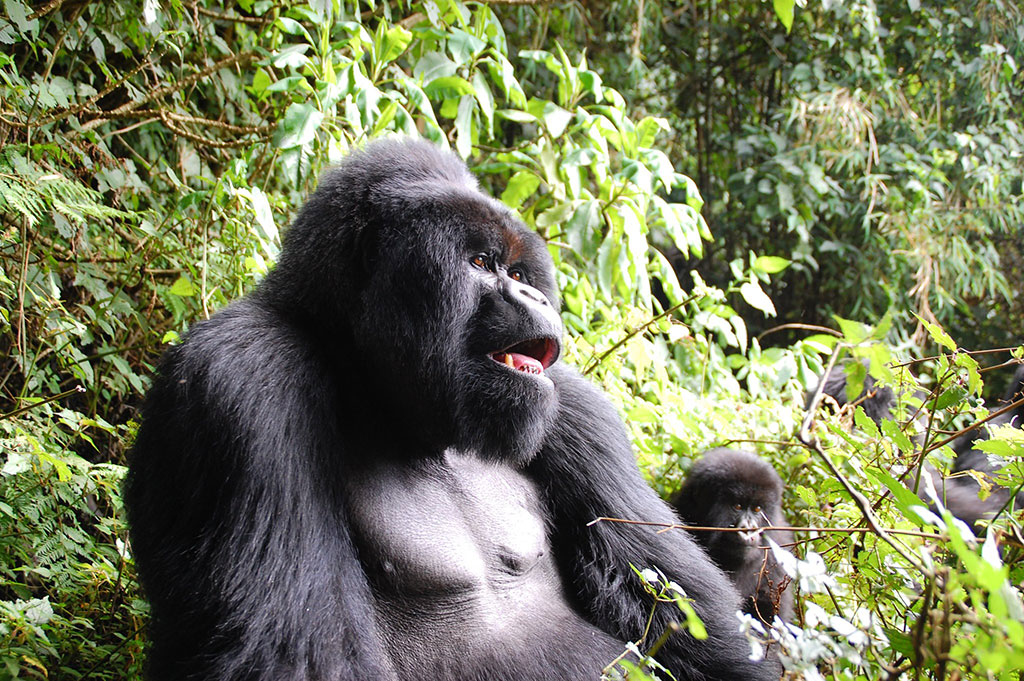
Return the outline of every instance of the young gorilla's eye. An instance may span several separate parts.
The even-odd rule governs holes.
[[[733,508],[738,511],[742,509],[742,505],[737,503],[738,504],[734,504]]]
[[[520,282],[525,280],[525,275],[521,270],[517,269],[511,269],[508,273],[509,277],[516,281]]]
[[[488,256],[482,253],[481,254],[477,254],[472,257],[471,262],[473,265],[482,269],[489,270],[490,268],[490,264]]]

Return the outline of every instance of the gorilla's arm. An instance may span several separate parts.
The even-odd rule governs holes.
[[[132,546],[152,608],[154,648],[150,656],[151,680],[207,679],[214,680],[393,679],[380,665],[369,589],[354,550],[337,492],[337,466],[327,464],[342,455],[335,392],[309,340],[268,308],[248,298],[192,329],[185,344],[167,352],[147,400],[125,492],[133,527]]]
[[[688,535],[678,530],[659,534],[656,527],[604,522],[588,527],[587,523],[601,516],[666,523],[678,522],[671,511],[642,478],[620,416],[599,390],[568,368],[557,365],[548,371],[556,386],[559,410],[544,447],[529,468],[541,488],[552,518],[552,543],[564,575],[575,581],[568,585],[585,615],[620,638],[633,641],[642,634],[652,603],[630,566],[657,568],[687,591],[710,636],[701,642],[682,632],[671,637],[656,657],[681,680],[707,680],[778,679],[778,673],[771,663],[756,663],[749,661],[750,647],[737,628],[738,594],[725,575],[714,566]],[[649,643],[682,615],[672,605],[659,605],[653,621]]]

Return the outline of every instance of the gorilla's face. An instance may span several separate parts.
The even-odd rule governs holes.
[[[714,533],[710,543],[733,546],[737,550],[744,550],[749,547],[758,547],[767,546],[762,529],[773,524],[770,514],[772,509],[779,507],[779,499],[763,488],[753,487],[736,482],[724,489],[715,489],[715,499],[709,501],[711,505],[707,517],[708,526],[740,529],[740,531],[727,533]]]
[[[363,302],[362,339],[376,369],[388,382],[388,401],[397,407],[431,446],[455,447],[489,457],[524,462],[539,449],[555,408],[555,387],[547,372],[560,355],[562,330],[550,258],[543,240],[514,219],[503,207],[475,191],[444,189],[406,205],[405,213],[380,223]]]

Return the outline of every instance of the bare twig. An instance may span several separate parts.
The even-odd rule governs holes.
[[[810,428],[823,392],[825,380],[821,380],[817,387],[800,428],[798,439],[818,455],[835,478],[845,489],[859,509],[865,522],[871,530],[909,563],[924,575],[927,571],[924,565],[893,539],[889,531],[880,526],[870,503],[864,495],[853,486],[816,439],[811,436]],[[838,342],[831,355],[823,376],[827,376],[835,365],[841,350],[846,344]]]
[[[27,17],[29,21],[31,21],[42,17],[59,9],[64,4],[65,0],[51,0]]]
[[[697,298],[696,294],[691,296],[648,320],[642,324],[628,331],[626,335],[607,350],[597,357],[589,362],[587,366],[582,372],[585,376],[591,372],[619,348],[632,338],[641,333],[651,325],[673,313]]]
[[[954,433],[945,439],[930,446],[922,452],[926,454],[952,442],[965,434],[974,430],[1007,412],[1012,410],[1024,404],[1024,397],[1006,405],[983,419],[981,419]]]
[[[0,420],[14,417],[38,407],[52,402],[60,400],[71,395],[86,392],[85,388],[79,385],[72,389],[13,410],[6,413],[0,414]]]
[[[85,123],[82,127],[83,132],[91,130],[111,119],[118,118],[127,113],[140,108],[146,104],[160,99],[170,94],[184,89],[222,69],[234,66],[242,66],[253,60],[258,54],[253,50],[232,55],[210,65],[203,69],[172,84],[155,89],[140,99],[134,100],[112,110],[99,113],[96,118]]]
[[[588,527],[603,522],[613,522],[634,525],[660,527],[662,532],[677,529],[701,532],[708,531],[734,533],[748,532],[750,528],[726,528],[720,527],[662,523],[609,517],[599,517],[587,523]],[[865,527],[825,527],[815,526],[803,527],[783,525],[777,526],[765,526],[757,529],[767,531],[812,532],[846,534],[860,534],[873,532],[873,528]],[[886,528],[886,531],[892,534],[944,541],[948,538],[945,534],[911,530],[902,530]]]
[[[776,332],[791,329],[809,330],[832,335],[838,337],[842,338],[842,333],[836,330],[823,326],[800,323],[787,323],[767,329],[757,336],[758,341],[762,339],[766,336]]]

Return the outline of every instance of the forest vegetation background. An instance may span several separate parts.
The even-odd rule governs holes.
[[[925,462],[947,471],[950,435],[987,417],[1022,354],[1024,181],[1024,12],[1014,0],[822,0],[632,0],[628,2],[256,0],[3,0],[0,10],[0,653],[0,678],[136,679],[143,671],[147,606],[134,577],[119,489],[142,395],[159,354],[190,326],[250,290],[275,261],[282,231],[325,167],[373,136],[413,133],[450,146],[468,161],[485,190],[499,197],[549,242],[564,300],[568,360],[602,386],[626,416],[641,465],[659,493],[673,492],[699,452],[722,444],[753,449],[774,463],[787,484],[784,511],[798,532],[795,623],[776,631],[789,679],[1017,679],[1024,666],[1023,543],[1020,515],[1003,511],[980,540],[945,513],[928,513],[913,492]],[[877,427],[858,410],[822,411],[804,424],[804,394],[829,362],[854,357],[881,383],[929,395]],[[1024,436],[1019,428],[1002,428],[983,447],[1006,465],[996,482],[1017,489],[1024,485]]]

